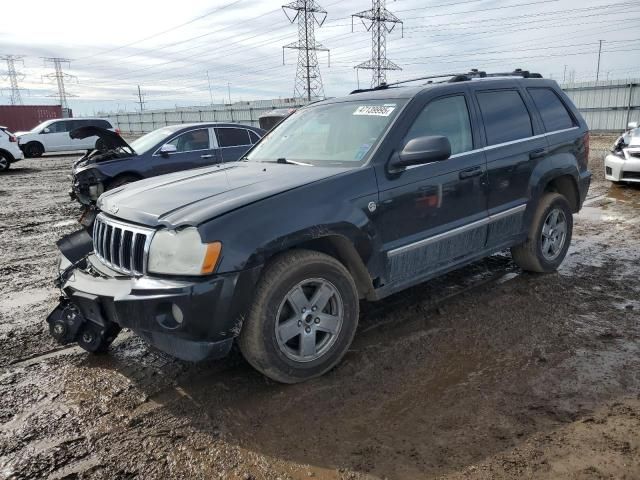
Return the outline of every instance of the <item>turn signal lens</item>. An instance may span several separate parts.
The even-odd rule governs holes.
[[[202,265],[201,274],[208,274],[212,273],[217,265],[220,256],[222,245],[219,241],[207,244],[206,250],[205,257]]]

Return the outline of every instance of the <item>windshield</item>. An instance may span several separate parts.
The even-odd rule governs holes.
[[[44,122],[43,122],[32,129],[30,132],[38,132],[38,133],[56,120],[48,120]]]
[[[332,166],[358,166],[363,164],[386,128],[395,117],[406,100],[390,100],[369,101],[356,101],[314,106],[297,111],[285,120],[276,128],[265,136],[245,158],[250,161],[269,162],[295,162],[313,165]]]
[[[161,128],[144,135],[141,137],[130,143],[130,145],[137,154],[143,154],[174,133],[176,129],[168,128]]]

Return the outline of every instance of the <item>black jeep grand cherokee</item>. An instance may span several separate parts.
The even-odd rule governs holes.
[[[52,334],[61,342],[76,341],[88,351],[104,350],[123,326],[131,329],[158,348],[183,359],[196,360],[227,353],[236,339],[243,354],[254,367],[278,382],[296,383],[322,374],[340,362],[355,334],[359,313],[359,299],[376,300],[508,247],[521,268],[536,272],[553,272],[565,258],[572,234],[572,214],[580,210],[589,186],[587,125],[557,83],[520,71],[498,77],[476,72],[420,87],[383,87],[317,103],[299,110],[266,135],[241,161],[157,177],[102,194],[92,237],[79,232],[59,242],[63,254],[58,282],[65,298],[48,319]]]

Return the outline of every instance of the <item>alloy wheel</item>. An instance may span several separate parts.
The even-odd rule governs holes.
[[[277,343],[282,353],[290,359],[297,362],[309,362],[317,359],[324,355],[335,343],[341,330],[344,318],[344,304],[339,292],[331,282],[320,278],[314,278],[305,280],[297,284],[286,294],[277,311],[277,320],[275,326]]]
[[[541,234],[542,254],[545,259],[549,261],[555,260],[562,251],[565,243],[567,230],[567,221],[564,212],[558,208],[553,208],[548,214],[543,225]]]

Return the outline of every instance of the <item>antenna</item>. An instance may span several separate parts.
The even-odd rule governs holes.
[[[287,45],[283,46],[283,65],[284,63],[284,49],[295,49],[299,50],[294,92],[294,96],[301,98],[306,97],[309,102],[312,97],[324,97],[323,85],[317,58],[317,51],[330,51],[321,44],[315,41],[315,25],[321,27],[326,19],[328,13],[319,6],[315,0],[297,0],[281,7],[291,23],[298,22],[298,41]],[[296,12],[294,16],[290,16],[287,10]]]
[[[360,18],[367,31],[372,32],[372,52],[371,59],[356,66],[355,69],[368,69],[373,71],[371,87],[374,88],[386,83],[386,70],[401,70],[401,67],[386,58],[386,36],[393,31],[397,24],[401,25],[403,30],[403,22],[391,12],[386,9],[386,0],[372,0],[372,8],[352,15],[352,32],[353,30],[353,17]],[[370,20],[369,24],[365,23],[365,20]]]
[[[22,105],[23,103],[21,95],[21,89],[18,85],[18,79],[23,80],[25,75],[16,71],[15,63],[20,61],[24,67],[23,56],[15,55],[6,55],[0,56],[0,60],[6,61],[7,66],[7,70],[4,74],[9,80],[11,90],[10,99],[10,105]]]
[[[70,67],[70,60],[65,58],[55,57],[43,57],[44,63],[53,63],[54,69],[53,73],[43,76],[43,78],[47,78],[51,80],[55,79],[58,89],[58,95],[50,95],[59,97],[60,104],[63,109],[68,109],[68,98],[77,96],[67,92],[65,86],[65,80],[76,79],[78,78],[63,72],[62,65],[65,64]]]

